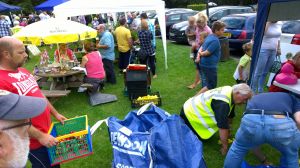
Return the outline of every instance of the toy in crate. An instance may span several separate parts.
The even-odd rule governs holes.
[[[49,133],[59,141],[57,145],[47,149],[48,150],[50,161],[52,166],[65,162],[72,160],[92,154],[92,141],[90,131],[88,125],[87,115],[82,116],[70,119],[64,121],[64,125],[58,122],[52,124],[50,128]]]
[[[133,108],[141,107],[142,106],[151,102],[152,102],[157,106],[161,106],[161,98],[159,92],[155,92],[155,93],[150,94],[146,96],[141,96],[136,99],[132,99],[131,104]]]

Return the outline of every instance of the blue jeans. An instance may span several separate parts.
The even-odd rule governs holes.
[[[250,149],[257,147],[265,143],[269,144],[281,152],[281,161],[280,159],[281,166],[288,168],[298,168],[298,152],[300,145],[300,132],[296,126],[294,120],[288,117],[282,118],[276,118],[271,115],[247,114],[242,118],[240,127],[237,132],[235,139],[227,154],[224,165],[224,168],[240,168],[244,157]]]
[[[252,89],[254,93],[262,93],[264,88],[264,84],[266,79],[266,77],[271,68],[276,56],[276,50],[265,49],[261,49],[259,55],[257,62],[256,67],[252,81],[251,86]]]

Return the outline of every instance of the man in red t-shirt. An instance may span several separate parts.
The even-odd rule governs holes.
[[[38,97],[44,97],[35,80],[28,70],[21,68],[28,56],[25,51],[25,48],[22,42],[14,38],[10,37],[4,37],[0,39],[0,89],[6,90],[20,95]],[[30,140],[30,152],[29,159],[32,164],[32,168],[47,167],[51,167],[46,146],[49,147],[56,145],[57,141],[55,138],[47,134],[50,127],[51,122],[50,113],[59,121],[63,123],[66,118],[57,112],[48,100],[48,106],[43,113],[36,117],[32,118],[32,126],[29,130]]]

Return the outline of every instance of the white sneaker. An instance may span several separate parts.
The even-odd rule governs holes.
[[[88,89],[84,87],[79,87],[77,92],[82,93],[80,92],[84,92]]]

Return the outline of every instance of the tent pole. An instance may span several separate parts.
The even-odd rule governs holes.
[[[10,14],[10,18],[11,26],[14,27],[13,21],[14,19],[12,16],[11,10],[9,13]]]

